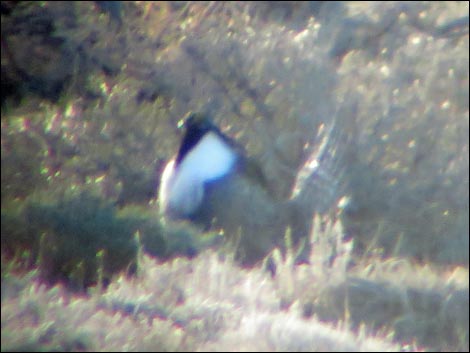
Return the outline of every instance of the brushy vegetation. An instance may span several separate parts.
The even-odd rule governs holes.
[[[2,219],[2,350],[364,350],[469,350],[469,277],[469,79],[468,3],[338,3],[105,2],[2,2],[2,122],[1,177]],[[259,160],[276,199],[286,199],[302,184],[300,200],[311,228],[307,264],[294,265],[298,248],[291,244],[291,229],[286,229],[286,251],[271,248],[269,258],[255,267],[241,268],[219,233],[203,233],[188,224],[166,224],[160,220],[155,206],[160,172],[177,148],[180,137],[175,124],[189,110],[209,111],[220,126],[245,146],[248,154]],[[320,167],[310,174],[314,160]],[[325,154],[318,153],[326,139]]]

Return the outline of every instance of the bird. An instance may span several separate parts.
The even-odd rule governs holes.
[[[233,246],[236,260],[245,265],[253,265],[261,261],[276,247],[283,247],[285,243],[284,235],[289,226],[295,241],[306,235],[305,222],[302,221],[302,213],[296,203],[289,200],[277,200],[271,191],[262,168],[255,159],[248,157],[243,147],[235,140],[222,132],[207,113],[190,112],[178,123],[185,131],[176,155],[168,161],[161,176],[159,195],[160,212],[164,218],[173,221],[188,221],[206,230],[215,228],[223,230],[227,243]]]

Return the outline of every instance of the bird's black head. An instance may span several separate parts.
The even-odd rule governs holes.
[[[212,131],[216,133],[221,136],[223,135],[218,128],[206,114],[195,112],[189,112],[178,124],[179,127],[185,127],[185,134],[181,143],[176,160],[176,166],[180,163],[189,151],[203,138],[205,134]]]

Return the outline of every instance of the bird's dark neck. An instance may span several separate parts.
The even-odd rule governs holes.
[[[176,165],[179,165],[180,163],[190,150],[197,145],[197,144],[203,137],[206,132],[207,131],[197,130],[193,130],[191,131],[186,131],[186,132],[179,149],[176,160]]]

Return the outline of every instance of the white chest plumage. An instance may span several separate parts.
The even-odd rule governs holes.
[[[172,218],[185,218],[196,212],[204,197],[204,184],[218,179],[223,177],[232,171],[235,165],[237,157],[236,153],[232,149],[220,136],[213,132],[207,132],[200,140],[184,157],[177,166],[173,158],[167,165],[162,175],[159,194],[160,206],[160,211]]]

